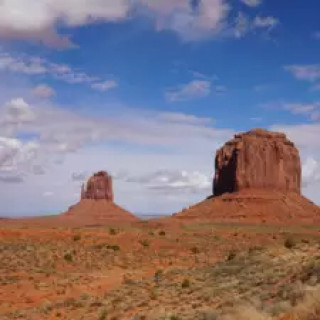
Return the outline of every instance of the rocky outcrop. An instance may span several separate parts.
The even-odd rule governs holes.
[[[104,171],[102,171],[95,173],[87,182],[87,183],[82,186],[81,195],[81,200],[106,200],[112,202],[114,201],[114,199],[112,181],[112,177],[108,175],[108,173]]]
[[[248,132],[235,135],[234,139],[227,142],[221,149],[217,151],[215,163],[215,174],[213,192],[215,196],[240,191],[244,189],[265,189],[276,190],[286,192],[295,192],[300,194],[301,184],[301,167],[299,153],[294,144],[286,138],[285,134],[272,132],[260,129],[256,129]]]

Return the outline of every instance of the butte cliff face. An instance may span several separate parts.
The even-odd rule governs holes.
[[[87,182],[87,183],[82,185],[81,196],[81,200],[87,199],[90,200],[105,200],[113,202],[114,200],[112,180],[112,177],[108,175],[108,173],[104,171],[102,171],[95,173]]]
[[[221,149],[217,151],[215,163],[215,175],[213,191],[215,196],[240,191],[244,189],[268,189],[286,192],[295,192],[300,194],[301,184],[301,168],[299,152],[293,143],[287,139],[285,134],[266,131],[261,129],[257,129],[244,133],[235,135],[234,139],[227,142]]]
[[[256,129],[245,133],[238,134],[217,151],[215,162],[216,170],[213,185],[214,196],[173,216],[186,221],[203,220],[217,222],[235,222],[254,223],[307,224],[320,223],[320,208],[301,195],[301,166],[299,152],[293,143],[287,139],[285,135],[260,129]]]

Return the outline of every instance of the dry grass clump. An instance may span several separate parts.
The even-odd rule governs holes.
[[[291,313],[289,317],[290,320],[316,320],[320,319],[320,288],[318,287],[317,289],[309,290],[307,292],[304,300],[296,307],[294,309]]]
[[[271,320],[271,317],[259,311],[252,306],[248,306],[244,305],[245,306],[240,306],[236,308],[229,313],[220,317],[219,316],[219,320],[236,320],[234,319],[241,320]]]

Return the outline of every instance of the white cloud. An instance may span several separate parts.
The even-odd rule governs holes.
[[[320,65],[316,64],[311,64],[313,65],[294,65],[286,66],[285,69],[286,70],[293,74],[294,77],[300,80],[304,80],[308,81],[313,82],[320,79]]]
[[[259,28],[266,28],[270,30],[274,28],[277,24],[278,26],[279,21],[277,18],[270,16],[264,17],[258,16],[254,19],[253,23],[254,27]]]
[[[319,101],[314,103],[306,104],[286,104],[284,105],[284,109],[290,111],[292,114],[297,115],[302,115],[307,116],[310,120],[315,121],[320,120],[320,105]]]
[[[308,154],[313,154],[320,149],[320,123],[313,123],[311,124],[287,125],[276,125],[271,127],[271,130],[285,132],[291,140],[295,142],[299,149]]]
[[[128,12],[130,8],[130,2],[127,0],[92,0],[88,1],[84,0],[70,0],[66,1],[60,0],[42,0],[36,1],[14,0],[2,0],[0,3],[0,38],[19,39],[38,40],[49,46],[71,46],[70,40],[66,36],[58,34],[55,29],[58,22],[71,27],[84,25],[100,21],[114,21],[126,18]]]
[[[205,141],[209,144],[213,140],[220,140],[222,136],[230,130],[217,130],[211,126],[210,119],[176,113],[145,113],[137,114],[135,110],[126,112],[127,116],[107,118],[92,118],[84,116],[48,105],[32,106],[20,97],[7,102],[0,111],[0,136],[14,137],[20,134],[31,136],[38,146],[38,151],[44,158],[51,154],[60,154],[64,155],[78,150],[90,144],[115,141],[137,145],[165,146],[173,148],[186,146],[186,140],[188,136],[188,145],[194,143],[196,147],[202,146]]]
[[[32,92],[34,96],[38,97],[39,98],[44,98],[42,99],[50,98],[56,95],[56,94],[55,90],[51,87],[45,84],[40,84],[34,88]]]
[[[4,109],[5,107],[5,112],[2,119],[0,122],[4,127],[8,125],[15,125],[19,126],[21,125],[30,123],[34,121],[36,116],[34,112],[30,106],[21,98],[15,98],[17,99],[13,99],[5,104]]]
[[[241,2],[250,7],[257,7],[261,5],[262,4],[262,0],[241,0]]]
[[[235,21],[234,32],[235,37],[237,38],[241,38],[246,35],[251,28],[251,23],[249,19],[244,13],[240,12],[239,13]]]
[[[0,52],[0,71],[7,72],[11,72],[31,76],[45,76],[71,84],[86,84],[97,90],[105,91],[117,85],[113,80],[102,81],[99,77],[90,75],[83,72],[72,69],[70,66],[62,64],[57,64],[38,57],[19,56],[19,57],[14,56],[7,53]],[[48,95],[48,88],[44,88],[42,84],[42,87],[38,88],[38,93],[43,93],[45,90]]]
[[[0,135],[0,182],[21,182],[25,173],[29,169],[31,164],[33,163],[37,156],[39,145],[33,141],[24,143],[17,139],[13,138],[1,137]]]
[[[170,30],[176,32],[183,39],[189,41],[197,40],[205,38],[209,36],[219,34],[225,26],[230,8],[226,0],[201,0],[197,3],[186,0],[165,1],[161,2],[156,0],[139,0],[140,4],[144,5],[150,11],[150,15],[156,22],[156,26],[158,30]]]
[[[172,30],[186,40],[196,40],[210,35],[219,33],[223,28],[229,12],[230,8],[226,0],[201,0],[193,3],[188,0],[138,0],[134,1],[126,0],[70,0],[66,1],[58,0],[35,1],[27,4],[24,0],[3,0],[0,4],[0,38],[13,39],[24,39],[34,41],[40,41],[49,46],[72,46],[69,37],[58,33],[57,28],[58,23],[68,27],[76,27],[94,23],[98,21],[103,22],[110,22],[121,21],[130,17],[147,16],[155,22],[157,30]]]
[[[124,180],[128,182],[142,184],[146,188],[151,190],[158,191],[166,193],[175,192],[188,192],[197,193],[205,191],[209,192],[212,185],[212,177],[198,171],[194,171],[190,172],[182,170],[158,170],[158,171],[146,174],[139,176],[128,177]]]
[[[190,82],[177,88],[172,89],[167,91],[166,93],[166,97],[169,101],[173,102],[190,100],[198,98],[202,98],[208,96],[211,92],[211,82],[206,80],[194,80]]]
[[[306,187],[316,183],[320,181],[320,162],[311,157],[308,157],[305,162],[304,162],[302,167],[303,177],[303,183],[304,187]]]
[[[117,87],[117,83],[113,80],[108,80],[108,81],[97,83],[92,84],[91,87],[99,91],[105,92]]]
[[[182,113],[168,112],[164,112],[159,114],[159,119],[161,119],[165,121],[176,123],[195,124],[197,125],[202,124],[209,124],[213,122],[212,118],[203,117],[199,117],[192,115]]]
[[[255,32],[259,29],[268,33],[269,33],[279,24],[279,20],[276,18],[271,16],[267,17],[256,16],[253,20],[249,16],[242,12],[239,12],[235,20],[231,29],[232,32],[231,32],[233,36],[239,39],[242,38],[248,34],[251,33]]]

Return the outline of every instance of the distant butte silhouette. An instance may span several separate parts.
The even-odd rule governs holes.
[[[213,195],[206,200],[179,213],[174,215],[175,218],[186,220],[207,220],[221,222],[285,223],[320,223],[320,208],[301,195],[301,165],[299,153],[293,142],[287,139],[286,134],[259,129],[254,129],[248,132],[237,134],[220,149],[216,152],[215,165],[215,174],[213,184]]]

